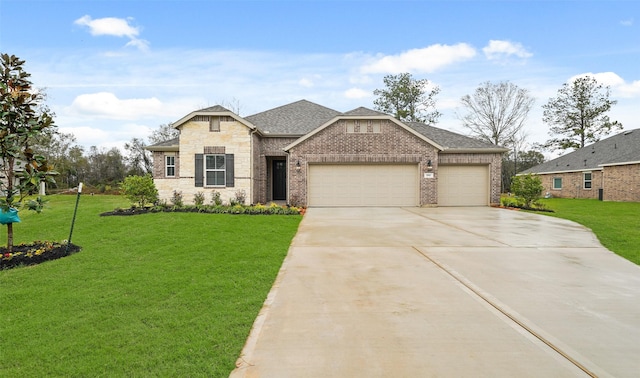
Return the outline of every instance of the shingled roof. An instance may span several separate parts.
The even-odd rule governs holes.
[[[282,106],[249,116],[244,118],[260,129],[266,135],[303,135],[308,133],[335,117],[341,114],[340,112],[314,103],[306,100],[301,100],[296,102]]]
[[[543,173],[566,172],[590,170],[598,170],[603,166],[636,163],[640,163],[640,129],[636,129],[623,132],[608,138],[584,147],[562,156],[521,172],[521,174],[534,173],[542,174]]]
[[[506,152],[506,149],[496,145],[446,130],[427,125],[419,122],[403,122],[408,126],[443,147],[444,151],[449,150],[472,150],[476,149],[480,150],[493,149],[497,151]]]
[[[151,151],[178,151],[179,149],[179,135],[178,137],[165,141],[164,141],[147,146],[147,147],[144,148]]]

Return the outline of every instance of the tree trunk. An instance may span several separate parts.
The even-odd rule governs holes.
[[[7,226],[7,251],[8,253],[12,253],[13,241],[13,230],[12,223],[8,223]]]

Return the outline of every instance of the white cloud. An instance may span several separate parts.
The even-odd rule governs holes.
[[[344,96],[347,98],[352,99],[358,99],[367,98],[372,96],[372,92],[371,91],[367,91],[359,88],[350,88],[344,92]]]
[[[589,72],[573,76],[567,82],[571,82],[578,78],[590,76],[596,79],[598,83],[611,87],[616,93],[618,95],[622,97],[635,97],[640,96],[640,80],[635,81],[628,83],[620,76],[613,72],[609,72],[593,73]]]
[[[632,18],[630,19],[620,21],[620,25],[628,27],[633,26],[634,22],[634,19]]]
[[[412,49],[401,53],[397,55],[389,55],[376,58],[373,62],[362,67],[362,72],[367,73],[388,73],[395,74],[405,72],[413,72],[430,73],[447,66],[455,63],[473,58],[476,54],[475,49],[466,43],[461,43],[454,45],[447,45],[437,44],[419,49]]]
[[[490,40],[488,45],[482,49],[487,59],[492,60],[500,60],[508,58],[513,56],[524,59],[532,56],[533,54],[527,51],[520,43],[516,43],[508,41],[500,40]]]
[[[125,19],[110,17],[98,19],[92,19],[90,15],[86,15],[74,21],[76,25],[84,26],[88,27],[91,35],[96,36],[105,36],[126,37],[131,40],[125,46],[132,46],[144,51],[148,50],[149,42],[138,37],[140,33],[140,29],[131,25],[128,23],[134,19],[131,18]]]
[[[312,80],[307,78],[304,78],[298,81],[299,85],[303,87],[310,88],[314,86],[314,84]]]
[[[68,110],[73,113],[115,119],[123,119],[140,118],[156,116],[164,111],[161,101],[154,97],[150,98],[134,99],[119,99],[115,94],[108,92],[99,92],[91,94],[83,94],[76,97]]]

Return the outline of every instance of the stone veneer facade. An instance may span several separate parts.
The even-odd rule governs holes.
[[[252,201],[251,195],[252,191],[252,155],[255,138],[251,137],[251,129],[239,122],[220,122],[220,131],[213,132],[209,130],[209,122],[189,121],[182,125],[180,129],[180,152],[154,152],[154,180],[161,199],[168,200],[172,197],[174,191],[182,192],[184,203],[193,203],[194,195],[199,192],[204,193],[206,202],[210,202],[213,190],[219,192],[223,201],[228,203],[230,199],[234,198],[239,190],[246,193],[248,202]],[[221,152],[234,155],[234,187],[206,187],[195,187],[195,155],[205,153],[205,147],[214,148]],[[176,154],[176,176],[172,178],[165,176],[164,165],[164,157],[170,154]]]

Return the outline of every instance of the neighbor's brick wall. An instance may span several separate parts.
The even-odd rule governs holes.
[[[439,164],[446,165],[489,165],[490,181],[490,205],[496,205],[500,203],[501,187],[501,176],[502,154],[498,153],[483,154],[477,153],[441,153],[439,156]]]
[[[437,171],[437,149],[396,124],[388,120],[383,120],[381,124],[380,133],[346,133],[346,120],[339,120],[296,146],[290,151],[289,170],[289,199],[292,204],[307,206],[307,192],[308,165],[314,163],[414,163],[419,165],[420,175],[420,206],[435,206],[437,202],[436,192],[437,188],[436,179],[424,179],[424,174],[427,170],[427,161],[431,159],[433,166],[433,172]],[[299,160],[301,167],[300,171],[296,171],[296,165]],[[361,124],[366,125],[367,120],[360,120]]]
[[[630,165],[610,166],[604,167],[604,184],[603,199],[607,201],[619,201],[640,202],[640,164],[628,164]]]
[[[568,172],[553,174],[544,174],[538,175],[541,179],[544,190],[543,194],[550,193],[553,197],[564,198],[577,198],[596,199],[598,198],[599,190],[602,186],[602,171],[591,171],[592,175],[592,189],[583,189],[584,183],[583,172]],[[553,189],[553,178],[562,178],[562,189]]]

